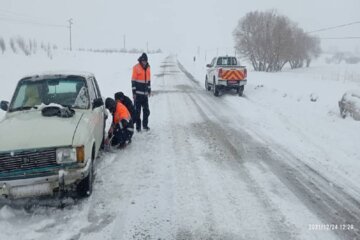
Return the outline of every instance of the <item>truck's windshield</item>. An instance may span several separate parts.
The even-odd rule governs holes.
[[[89,96],[86,84],[85,79],[81,77],[69,77],[65,78],[53,78],[41,80],[27,80],[25,79],[20,82],[17,87],[10,106],[10,111],[29,109],[42,104],[47,104],[54,103],[75,108],[85,109],[89,108]]]

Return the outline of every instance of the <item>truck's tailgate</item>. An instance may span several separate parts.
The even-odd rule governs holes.
[[[246,79],[246,74],[244,69],[230,69],[228,70],[222,69],[222,73],[220,77],[223,80],[238,81]]]

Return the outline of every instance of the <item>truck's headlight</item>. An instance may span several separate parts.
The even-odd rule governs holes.
[[[58,164],[71,163],[73,163],[77,161],[77,157],[76,148],[58,148],[56,151],[56,160]]]

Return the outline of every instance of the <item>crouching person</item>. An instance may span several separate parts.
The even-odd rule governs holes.
[[[118,148],[125,147],[126,143],[130,143],[133,131],[132,123],[130,114],[126,107],[120,102],[116,102],[112,98],[107,98],[105,102],[105,107],[109,110],[113,117],[112,123],[108,133],[108,137],[110,141],[111,146],[120,147]]]
[[[131,99],[122,92],[118,92],[114,94],[115,100],[115,101],[119,101],[124,105],[125,105],[129,112],[131,116],[133,122],[135,122],[136,121],[135,116],[135,108],[133,103]]]
[[[118,92],[114,95],[116,103],[117,102],[120,101],[127,109],[129,111],[131,118],[131,120],[129,124],[130,128],[130,129],[134,129],[134,124],[136,120],[135,117],[135,109],[133,103],[130,98],[123,94],[125,93],[121,92]],[[130,131],[129,133],[131,138],[134,132],[135,131]]]

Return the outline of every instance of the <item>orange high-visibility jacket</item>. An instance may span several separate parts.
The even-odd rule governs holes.
[[[125,105],[124,106],[121,102],[117,101],[116,104],[116,109],[115,111],[113,120],[115,124],[118,124],[121,120],[126,119],[124,120],[130,121],[131,118],[130,114]]]
[[[144,69],[140,63],[138,63],[133,67],[132,78],[132,87],[133,95],[137,94],[142,95],[146,95],[146,96],[151,93],[151,80],[150,67],[147,63],[147,67]]]

